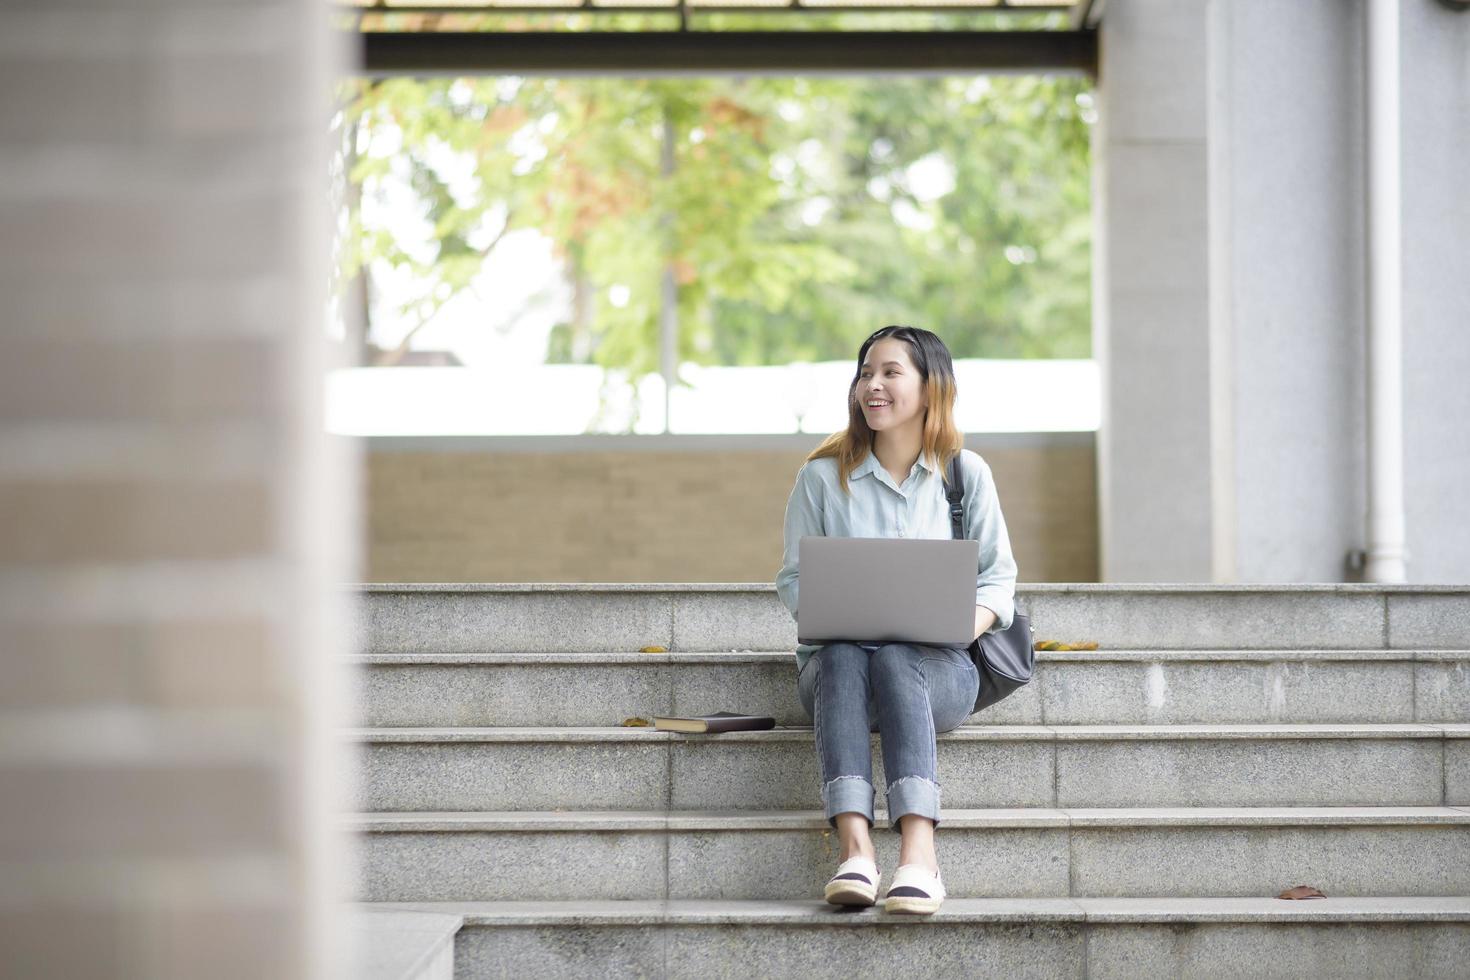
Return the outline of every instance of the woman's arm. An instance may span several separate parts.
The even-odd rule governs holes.
[[[977,605],[975,619],[973,641],[989,630],[996,622],[996,613],[985,606]]]
[[[980,459],[976,478],[967,481],[965,506],[967,523],[966,535],[980,542],[979,568],[976,585],[976,639],[982,633],[1003,630],[1010,626],[1014,616],[1014,591],[1017,571],[991,470],[984,460]]]
[[[821,497],[819,480],[808,462],[799,471],[786,507],[783,535],[784,539],[783,562],[775,580],[778,595],[795,620],[797,616],[798,600],[798,586],[799,542],[803,535],[824,535]]]

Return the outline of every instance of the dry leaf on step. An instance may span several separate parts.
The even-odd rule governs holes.
[[[1089,641],[1073,643],[1066,643],[1050,640],[1044,640],[1033,643],[1033,649],[1041,651],[1078,651],[1097,650],[1099,646],[1096,641]]]
[[[668,652],[666,647],[661,646],[648,646],[640,648],[639,652],[648,653],[664,653]]]
[[[1323,893],[1314,887],[1306,885],[1298,885],[1287,890],[1276,896],[1281,899],[1301,899],[1324,898],[1326,897]]]
[[[637,717],[630,717],[623,720],[620,724],[621,727],[649,727],[650,723],[648,719]]]

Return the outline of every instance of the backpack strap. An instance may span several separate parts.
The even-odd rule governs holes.
[[[963,518],[964,514],[962,501],[964,492],[963,481],[959,464],[959,453],[956,453],[949,462],[950,480],[945,481],[946,495],[949,502],[953,538],[960,539],[964,537]]]

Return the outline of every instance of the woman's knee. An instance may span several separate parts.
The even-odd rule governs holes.
[[[833,643],[819,648],[813,655],[819,662],[817,666],[830,670],[865,669],[868,664],[868,651],[855,644],[847,643]]]
[[[966,657],[958,663],[954,658],[925,659],[921,668],[925,674],[937,731],[949,731],[965,723],[971,716],[980,685],[979,673],[972,661]]]
[[[871,682],[876,692],[894,692],[912,685],[923,686],[930,704],[936,731],[947,731],[964,723],[970,716],[979,685],[978,672],[967,654],[943,648],[932,648],[909,644],[888,644],[873,653],[870,668]]]
[[[904,644],[885,644],[871,654],[870,672],[873,676],[875,684],[881,684],[885,681],[907,675],[913,678],[918,677],[915,667],[920,658],[919,652],[915,646]]]

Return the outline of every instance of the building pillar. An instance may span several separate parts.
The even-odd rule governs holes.
[[[0,521],[0,955],[6,975],[129,978],[325,977],[333,974],[338,867],[332,829],[334,687],[327,671],[347,632],[332,596],[353,575],[352,461],[321,433],[327,250],[325,155],[332,59],[324,4],[302,0],[249,4],[30,0],[0,11]]]
[[[1095,225],[1094,351],[1101,364],[1103,399],[1098,445],[1100,568],[1103,581],[1209,581],[1212,574],[1209,235],[1207,200],[1206,0],[1109,0],[1100,35],[1099,123],[1094,127]]]

